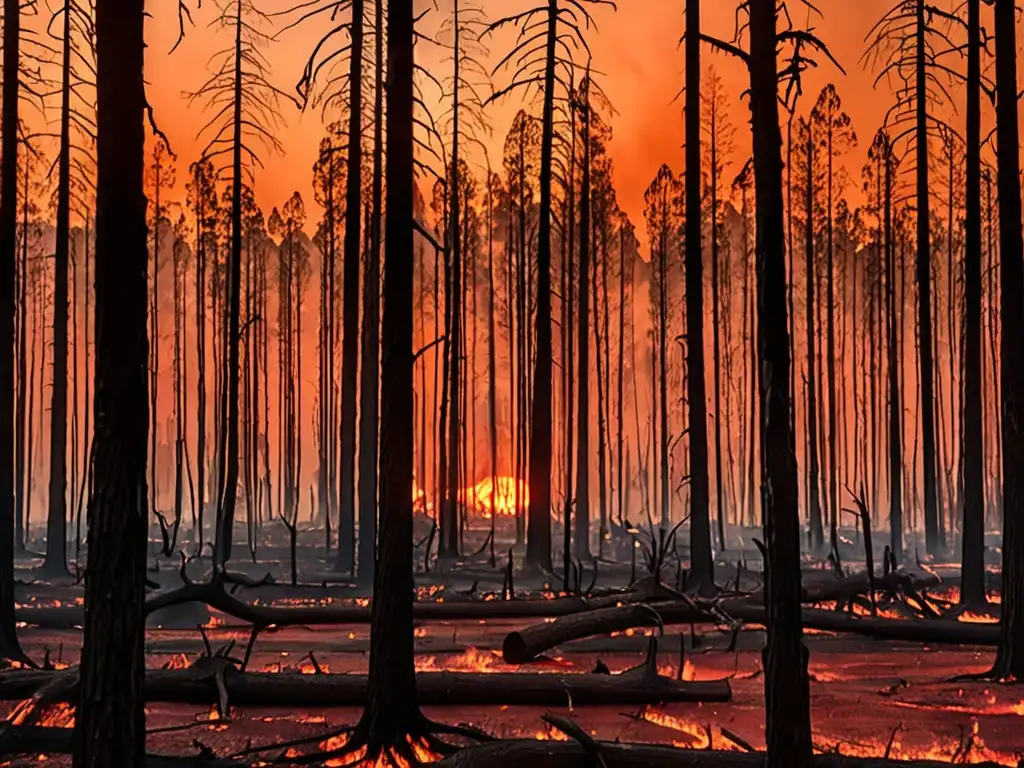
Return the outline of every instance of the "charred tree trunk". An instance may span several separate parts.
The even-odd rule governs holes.
[[[807,422],[808,436],[809,506],[811,545],[813,551],[819,552],[824,544],[823,522],[819,497],[819,473],[818,432],[816,394],[817,376],[815,364],[816,354],[815,288],[817,279],[814,261],[814,164],[813,120],[807,121],[806,167],[807,171],[805,209],[806,214],[804,244],[805,248],[805,271],[807,300],[806,304],[807,366]]]
[[[711,594],[714,590],[714,563],[712,558],[710,529],[706,398],[705,389],[703,273],[701,196],[700,75],[700,0],[686,0],[686,88],[685,133],[686,159],[685,186],[686,221],[685,240],[687,405],[689,418],[690,480],[690,529],[691,575],[701,593]]]
[[[453,58],[454,66],[452,111],[453,123],[449,218],[448,228],[451,248],[451,321],[449,343],[450,408],[448,416],[448,496],[442,506],[439,534],[438,558],[450,560],[459,556],[459,493],[461,392],[462,326],[463,312],[462,279],[463,263],[459,160],[459,23],[458,0],[454,1],[454,43]]]
[[[413,97],[413,49],[414,29],[412,0],[390,0],[388,7],[387,51],[388,77],[386,93],[387,141],[385,164],[387,198],[385,208],[385,259],[382,349],[380,456],[380,546],[375,570],[368,699],[363,721],[370,753],[407,746],[406,740],[419,726],[413,644],[412,499],[413,461],[413,332]]]
[[[343,306],[341,406],[341,461],[339,533],[337,567],[340,572],[352,572],[354,568],[355,527],[356,411],[358,391],[359,337],[359,264],[361,256],[362,176],[362,76],[364,0],[352,0],[351,5],[348,138],[343,277]]]
[[[224,568],[231,555],[239,470],[239,437],[238,432],[239,410],[241,277],[242,243],[242,137],[243,61],[242,34],[243,25],[241,0],[236,1],[236,16],[232,155],[231,236],[227,281],[227,330],[224,378],[221,413],[226,422],[222,425],[220,458],[218,462],[219,488],[215,565]]]
[[[17,306],[15,298],[17,245],[17,173],[20,21],[21,5],[19,0],[4,0],[2,127],[0,142],[0,270],[0,337],[6,340],[7,347],[0,356],[0,445],[0,653],[9,658],[23,657],[16,635],[14,609],[15,479],[23,489],[23,476],[15,477],[15,413],[14,346]],[[19,346],[23,351],[26,323],[22,322]],[[23,268],[21,292],[23,296],[26,276]],[[24,427],[20,422],[16,427],[20,430]],[[20,368],[24,370],[22,354]]]
[[[902,561],[903,549],[902,473],[903,469],[902,416],[902,395],[899,373],[900,348],[898,342],[898,324],[896,308],[896,271],[892,205],[893,183],[893,161],[891,144],[887,140],[885,147],[884,193],[885,255],[887,315],[887,372],[889,395],[889,434],[890,524],[890,549],[898,563]]]
[[[73,765],[77,768],[142,765],[145,750],[144,675],[144,601],[147,539],[146,472],[148,418],[147,395],[147,265],[146,202],[143,191],[144,111],[146,102],[143,82],[144,6],[140,0],[99,0],[96,11],[97,81],[96,375],[95,495],[90,499],[88,560],[85,590],[86,606]]]
[[[965,301],[964,378],[965,382],[964,427],[962,450],[964,458],[964,493],[961,603],[972,605],[985,603],[984,536],[984,458],[981,359],[981,307],[982,303],[981,244],[981,156],[980,53],[981,41],[980,0],[968,0],[968,44],[967,105],[965,216],[966,241],[964,259]]]
[[[67,458],[68,332],[68,285],[70,222],[70,162],[71,34],[71,6],[66,1],[63,12],[62,72],[60,131],[60,147],[58,159],[58,184],[54,273],[53,314],[53,357],[49,446],[49,481],[46,559],[42,570],[50,577],[67,574]]]
[[[576,558],[587,560],[591,559],[589,525],[589,459],[590,455],[589,440],[590,413],[589,409],[590,343],[590,279],[592,243],[591,234],[592,203],[591,196],[591,163],[589,93],[583,95],[583,159],[580,210],[579,278],[578,369],[577,473],[576,484],[575,551]],[[589,91],[589,77],[586,86]]]
[[[551,186],[553,149],[556,48],[558,33],[557,24],[560,11],[557,0],[550,0],[547,24],[546,58],[542,123],[537,265],[536,351],[530,420],[529,467],[529,524],[527,540],[527,563],[550,570],[551,563],[552,366],[551,291],[551,233],[552,201]]]
[[[372,209],[370,224],[370,243],[364,279],[361,378],[359,481],[359,530],[358,573],[360,582],[369,585],[373,583],[377,525],[377,495],[379,387],[379,313],[383,154],[383,38],[384,30],[383,3],[378,0],[375,4],[375,80]]]
[[[918,290],[918,320],[920,339],[919,349],[922,439],[924,482],[924,516],[927,552],[936,555],[944,546],[940,539],[938,523],[938,505],[936,491],[936,472],[931,303],[931,263],[929,181],[928,125],[926,64],[928,59],[925,40],[927,24],[925,0],[917,0],[916,21],[916,94],[916,193],[917,215],[917,254],[916,275]]]
[[[750,48],[751,100],[757,231],[758,319],[761,439],[765,447],[762,466],[762,493],[767,545],[765,602],[768,613],[765,665],[767,766],[796,768],[812,764],[809,682],[807,673],[808,653],[801,639],[801,593],[797,471],[794,439],[788,404],[790,367],[786,306],[785,244],[783,231],[781,137],[778,117],[776,4],[774,0],[750,0]]]
[[[1019,300],[1024,274],[1024,246],[1021,229],[1021,209],[1017,68],[1016,18],[1013,0],[996,0],[995,11],[998,164],[997,185],[999,209],[1001,284],[1001,374],[1003,423],[1002,466],[1004,490],[1002,588],[1002,607],[1000,641],[994,672],[996,676],[1024,680],[1024,486],[1020,468],[1024,460],[1024,360],[1018,348],[1024,328],[1024,306]]]

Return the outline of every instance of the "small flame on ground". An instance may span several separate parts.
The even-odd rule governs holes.
[[[26,725],[30,724],[60,728],[73,728],[75,721],[75,706],[65,702],[60,702],[41,709],[37,709],[38,699],[32,698],[20,702],[12,712],[7,721],[12,725]]]
[[[499,656],[492,651],[481,651],[474,647],[469,647],[461,655],[445,658],[441,664],[435,655],[417,659],[415,664],[417,672],[432,671],[475,672],[499,672],[502,662]]]
[[[377,756],[372,763],[365,762],[367,755],[367,746],[362,746],[357,750],[340,757],[328,759],[324,764],[333,768],[358,765],[368,768],[413,768],[409,761],[391,751],[387,751]],[[406,737],[418,765],[440,761],[442,756],[432,751],[421,741]],[[320,743],[320,749],[326,752],[342,749],[348,744],[349,734],[340,734]]]

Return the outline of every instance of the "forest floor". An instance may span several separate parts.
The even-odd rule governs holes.
[[[1024,747],[1024,688],[948,681],[956,675],[987,670],[992,650],[961,647],[930,648],[916,644],[881,642],[816,633],[808,636],[815,743],[822,751],[837,750],[849,755],[883,755],[895,730],[890,756],[969,762],[988,760],[1015,766]],[[728,704],[674,704],[640,711],[626,707],[579,707],[571,716],[599,739],[671,744],[695,748],[737,748],[730,735],[763,749],[763,691],[760,657],[764,634],[754,629],[742,632],[735,651],[727,651],[729,635],[698,628],[696,651],[687,630],[684,679],[731,679],[733,696]],[[642,631],[567,643],[552,658],[514,668],[501,662],[500,649],[506,632],[530,622],[510,621],[417,623],[416,663],[419,670],[481,671],[592,672],[599,659],[614,673],[643,661],[647,642]],[[149,735],[149,750],[165,754],[194,755],[197,741],[223,755],[257,744],[304,738],[356,721],[360,713],[354,709],[291,710],[234,708],[229,722],[210,722],[217,712],[186,705],[150,703],[147,707],[149,729],[192,724],[186,729]],[[308,654],[312,651],[320,668],[333,673],[366,672],[369,643],[368,625],[288,629],[260,635],[248,668],[255,671],[314,670]],[[471,724],[499,737],[562,738],[539,719],[545,710],[534,707],[473,707],[426,708],[428,716],[443,722]],[[156,668],[194,660],[204,648],[196,630],[150,630],[147,639],[148,666]],[[58,666],[77,663],[81,640],[79,631],[47,631],[24,628],[19,636],[31,657],[40,659],[47,648]],[[663,674],[677,676],[680,636],[665,635],[658,664]],[[213,647],[234,640],[244,646],[249,630],[224,624],[206,632]],[[16,766],[38,763],[42,755],[7,763]],[[46,759],[47,764],[62,765],[62,760]]]

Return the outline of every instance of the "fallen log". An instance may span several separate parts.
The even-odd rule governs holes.
[[[414,618],[421,621],[476,621],[506,619],[526,619],[558,617],[647,599],[639,593],[625,593],[621,595],[595,598],[570,597],[553,599],[452,601],[446,602],[422,601],[414,604]],[[213,594],[190,593],[175,596],[173,600],[158,594],[147,601],[147,614],[160,609],[193,602],[204,603],[218,611],[242,622],[263,628],[297,626],[368,624],[371,618],[370,606],[349,605],[339,606],[253,606],[226,594],[227,599]],[[30,626],[46,629],[68,629],[82,626],[85,612],[81,606],[56,607],[18,607],[15,620]]]
[[[571,700],[573,705],[634,705],[676,702],[726,702],[732,697],[728,681],[681,682],[660,675],[625,673],[619,675],[423,672],[416,675],[420,703],[429,706],[508,705],[563,707]],[[367,697],[368,679],[367,675],[273,673],[239,672],[231,668],[223,675],[222,682],[231,706],[256,707],[265,706],[302,708],[364,706]],[[145,700],[203,705],[219,702],[218,681],[211,676],[185,670],[146,670]],[[29,698],[56,675],[69,673],[17,670],[0,673],[0,700],[21,700]],[[67,687],[55,701],[77,701],[77,685]]]
[[[728,600],[717,603],[697,603],[682,601],[629,605],[592,611],[559,618],[509,633],[504,639],[502,649],[503,660],[511,664],[523,664],[565,643],[591,636],[662,624],[695,623],[720,623],[729,619],[763,625],[767,619],[765,608],[746,600]],[[999,633],[998,625],[947,620],[912,620],[871,618],[805,607],[802,612],[804,628],[841,633],[856,634],[875,639],[942,644],[997,645]]]
[[[803,629],[855,634],[872,639],[937,644],[992,646],[998,645],[999,624],[964,622],[941,619],[892,619],[864,617],[831,611],[805,608],[802,612]],[[732,606],[728,609],[730,617],[752,623],[763,624],[767,619],[765,610],[759,606]]]
[[[73,729],[37,726],[13,726],[6,724],[0,724],[0,755],[13,755],[22,754],[45,755],[70,754],[72,750],[73,738]],[[147,754],[144,768],[246,768],[247,764],[228,759],[210,758],[199,756],[179,756]]]
[[[532,660],[555,647],[570,641],[596,635],[625,631],[632,628],[690,622],[706,623],[716,620],[710,613],[690,602],[681,601],[654,603],[642,603],[617,606],[560,617],[551,622],[544,622],[507,634],[502,644],[502,654],[505,662],[511,664],[522,664]]]
[[[461,750],[447,759],[433,764],[434,768],[518,768],[524,764],[534,768],[593,768],[595,760],[586,747],[574,741],[524,740],[491,742]],[[764,753],[690,750],[651,744],[626,744],[615,742],[596,742],[605,768],[763,768],[765,761]],[[949,768],[949,763],[929,760],[902,761],[879,758],[852,757],[830,754],[814,756],[814,768]],[[986,762],[975,764],[988,768],[1001,768],[997,763]]]

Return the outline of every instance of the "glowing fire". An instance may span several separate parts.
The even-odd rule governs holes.
[[[13,725],[34,725],[62,728],[73,728],[75,721],[75,709],[73,705],[64,702],[56,703],[41,710],[37,709],[38,701],[34,698],[21,701],[11,713],[8,722]]]
[[[366,768],[413,768],[407,760],[391,751],[387,751],[377,756],[375,760],[371,763],[364,762],[367,754],[367,747],[363,746],[348,754],[335,758],[328,759],[324,765],[336,768],[344,766],[360,765]],[[442,756],[429,749],[423,742],[407,737],[411,749],[417,765],[439,761]],[[322,751],[328,752],[344,748],[350,739],[348,734],[337,735],[319,744]]]
[[[481,651],[473,647],[469,647],[460,655],[444,659],[441,664],[435,656],[419,658],[415,662],[416,670],[421,672],[426,671],[476,672],[495,672],[504,671],[500,668],[502,664],[501,657],[491,651]]]
[[[460,491],[460,500],[467,506],[471,505],[485,518],[490,518],[493,513],[502,516],[516,516],[517,507],[524,510],[529,504],[529,487],[523,480],[518,481],[518,494],[516,478],[501,475],[493,479],[489,475],[473,486]]]

